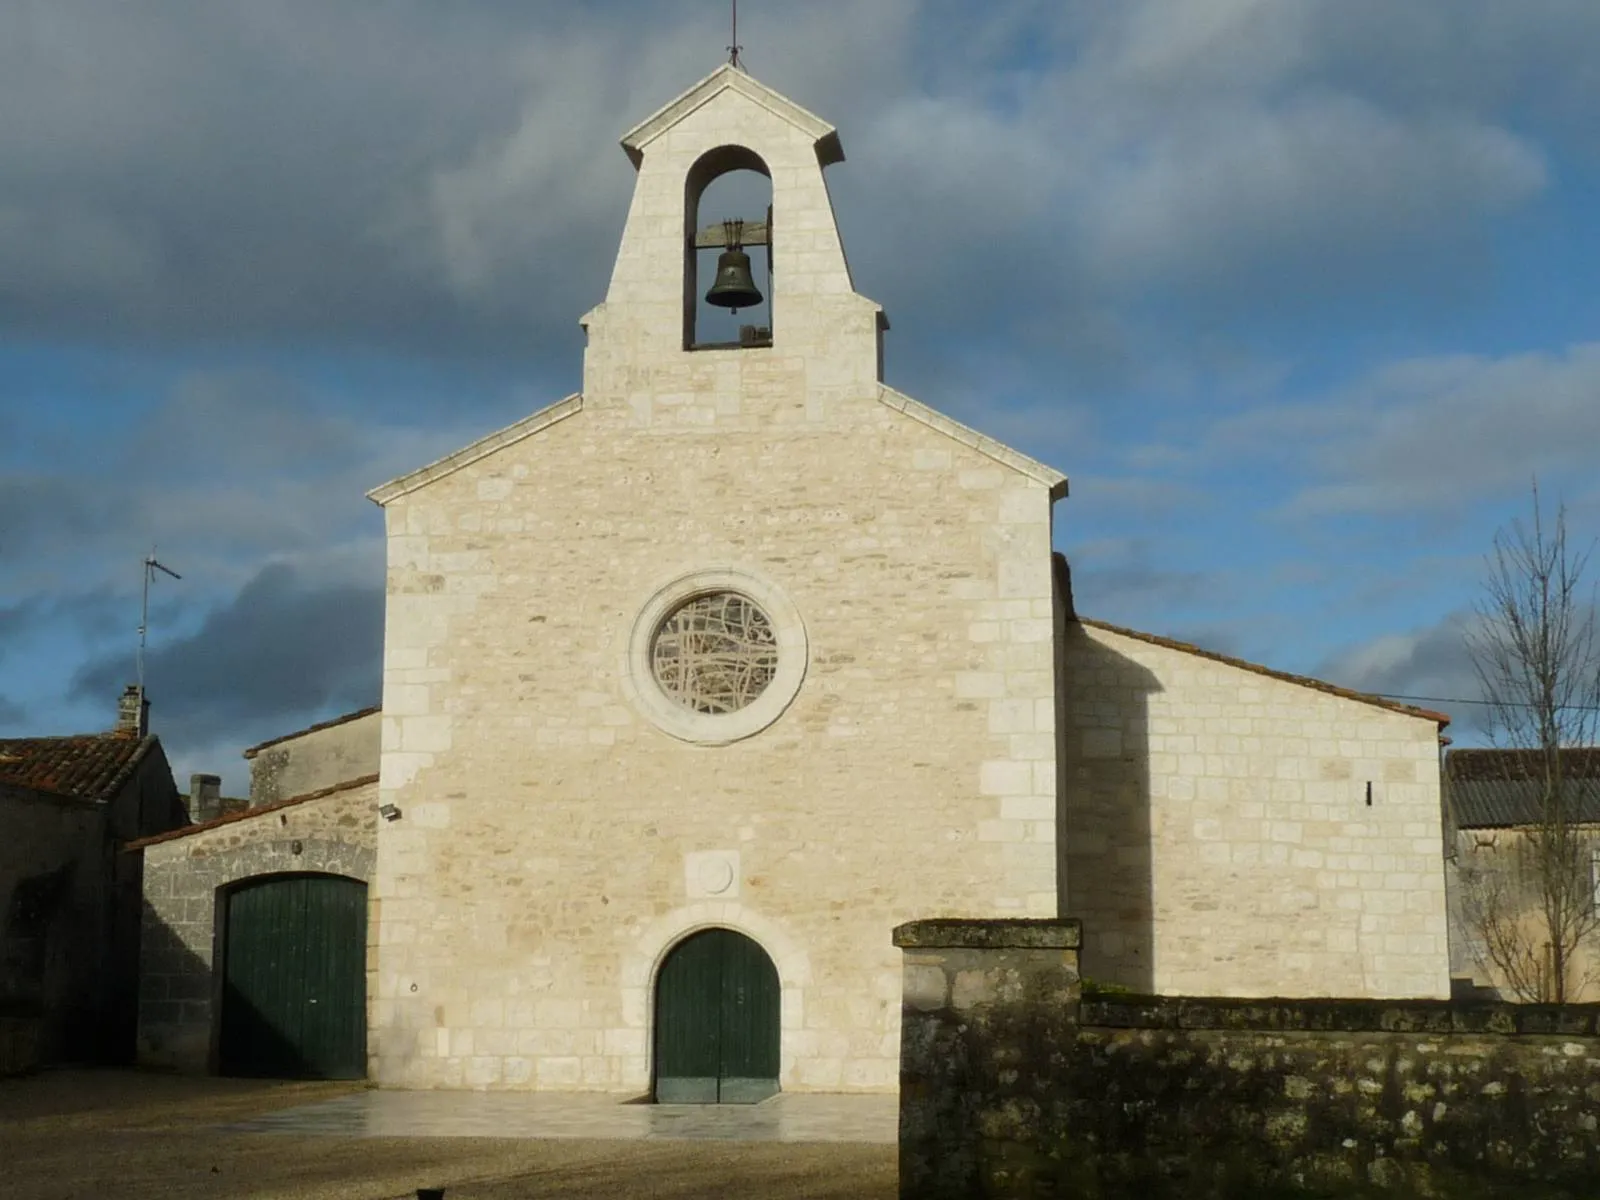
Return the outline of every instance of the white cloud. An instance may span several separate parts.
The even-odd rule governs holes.
[[[1571,347],[1563,353],[1530,353],[1495,359],[1469,355],[1419,359],[1392,364],[1319,404],[1254,415],[1223,436],[1245,433],[1261,447],[1294,445],[1323,480],[1301,490],[1288,505],[1291,513],[1318,516],[1451,509],[1491,497],[1524,493],[1536,474],[1560,490],[1570,482],[1580,487],[1591,475],[1600,433],[1600,342]]]
[[[1224,109],[1179,121],[1170,131],[1150,138],[1121,162],[1107,162],[1084,209],[1085,238],[1103,275],[1140,283],[1223,279],[1266,269],[1297,274],[1316,264],[1351,270],[1350,253],[1376,257],[1400,241],[1437,240],[1532,196],[1545,184],[1545,169],[1538,149],[1500,128],[1451,118],[1405,119],[1352,96],[1307,95],[1286,106]]]

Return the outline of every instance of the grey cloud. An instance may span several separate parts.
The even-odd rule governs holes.
[[[1222,595],[1221,581],[1212,573],[1159,567],[1154,546],[1145,538],[1114,538],[1068,545],[1064,551],[1071,566],[1075,606],[1081,614],[1135,627],[1150,611],[1193,610],[1216,602]]]
[[[27,711],[24,706],[0,694],[0,729],[10,726],[20,726],[27,716]]]
[[[696,2],[547,6],[478,0],[386,6],[381,15],[303,1],[115,6],[60,0],[0,14],[0,111],[31,114],[0,128],[8,188],[0,207],[0,326],[27,334],[104,334],[163,342],[229,337],[440,354],[489,353],[519,362],[580,350],[575,318],[601,296],[632,181],[615,136],[719,60],[723,14]],[[1289,259],[1360,262],[1371,280],[1395,238],[1446,227],[1444,207],[1468,226],[1539,186],[1540,146],[1506,131],[1473,94],[1382,94],[1360,64],[1383,49],[1387,9],[1334,17],[1335,7],[1149,0],[1112,7],[1023,0],[988,6],[834,2],[757,7],[746,15],[747,60],[757,74],[840,124],[853,161],[832,175],[860,285],[902,317],[897,337],[942,360],[960,357],[949,335],[1020,337],[1045,376],[1080,366],[1109,378],[1141,361],[1127,293],[1185,273],[1216,295],[1258,295],[1263,269]],[[1525,76],[1595,38],[1577,7],[1532,6],[1556,34],[1532,35],[1533,16],[1497,21]],[[1403,39],[1395,76],[1444,71],[1456,44],[1420,34]],[[1325,25],[1338,29],[1338,56],[1320,50]],[[1314,301],[1323,283],[1312,273],[1297,290]],[[1442,253],[1429,269],[1452,270],[1460,257]]]
[[[1386,270],[1398,248],[1413,262],[1431,245],[1449,249],[1488,215],[1524,201],[1544,187],[1546,169],[1538,149],[1502,128],[1460,119],[1406,119],[1348,96],[1310,96],[1281,107],[1219,108],[1200,120],[1180,120],[1170,135],[1151,138],[1133,165],[1107,172],[1090,203],[1085,232],[1105,275],[1215,291],[1219,279],[1251,296],[1268,287],[1288,301],[1298,294],[1324,298],[1332,282],[1343,278],[1352,290]],[[1280,280],[1293,277],[1294,287],[1283,289]]]
[[[60,593],[67,577],[75,588],[106,586],[121,594],[138,582],[138,561],[155,541],[189,585],[237,586],[240,563],[253,571],[266,557],[312,556],[331,546],[377,540],[382,516],[363,496],[367,490],[529,412],[537,403],[509,391],[493,396],[475,413],[408,425],[357,419],[347,397],[310,394],[307,386],[278,374],[259,371],[212,371],[184,375],[132,430],[79,430],[70,446],[41,445],[39,458],[63,464],[55,475],[35,470],[0,476],[0,552],[9,564],[4,588],[16,596]]]
[[[112,589],[101,587],[85,591],[59,592],[29,596],[0,607],[0,661],[4,660],[7,645],[21,643],[48,627],[64,627],[79,637],[93,639],[132,625],[130,618],[132,611]]]
[[[233,599],[210,613],[192,634],[150,649],[146,676],[152,700],[152,721],[180,750],[185,744],[210,742],[242,730],[278,726],[288,729],[326,707],[355,709],[376,703],[379,696],[383,621],[383,590],[380,576],[367,585],[304,580],[291,566],[275,563],[261,570]],[[71,695],[76,700],[96,700],[115,693],[127,675],[126,654],[110,654],[85,664],[72,680]]]
[[[1361,691],[1379,694],[1430,698],[1424,705],[1447,711],[1462,733],[1481,732],[1486,710],[1474,703],[1459,703],[1452,709],[1450,700],[1475,701],[1481,698],[1481,690],[1464,637],[1474,618],[1468,613],[1455,613],[1429,627],[1408,633],[1386,635],[1339,651],[1319,664],[1314,673],[1335,683]]]

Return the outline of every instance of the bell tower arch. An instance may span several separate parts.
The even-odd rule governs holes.
[[[824,176],[825,168],[844,159],[834,128],[732,65],[724,65],[626,134],[621,143],[637,170],[635,188],[605,300],[582,319],[588,335],[584,374],[585,406],[696,391],[697,381],[737,360],[739,372],[775,359],[796,375],[795,388],[814,396],[848,391],[867,395],[881,379],[881,337],[888,324],[879,305],[855,292]],[[737,176],[759,185],[769,204],[751,203],[751,191],[734,189],[735,212],[710,211]],[[722,319],[721,332],[706,337],[713,319]]]
[[[760,155],[744,146],[728,144],[707,151],[690,167],[685,180],[684,279],[685,283],[684,348],[688,350],[768,347],[773,344],[772,267],[773,218],[771,171]],[[743,323],[737,320],[741,309],[746,313]]]

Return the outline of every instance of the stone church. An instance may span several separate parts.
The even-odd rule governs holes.
[[[582,391],[370,493],[387,519],[388,581],[381,728],[370,762],[249,812],[164,839],[152,912],[201,912],[201,924],[179,937],[186,971],[223,980],[174,1027],[144,1029],[147,1056],[212,1065],[234,987],[226,888],[322,874],[366,887],[365,991],[346,990],[364,1023],[366,1072],[386,1087],[600,1090],[672,1101],[755,1101],[777,1090],[892,1090],[897,1084],[902,967],[889,931],[915,917],[1082,917],[1088,975],[1143,991],[1238,995],[1448,996],[1438,764],[1441,717],[1080,617],[1051,535],[1066,477],[890,388],[882,381],[883,309],[854,291],[823,173],[844,156],[834,128],[738,69],[723,66],[623,137],[638,177],[606,298],[587,314]],[[743,214],[712,210],[717,181],[737,171],[760,179],[771,202]],[[215,910],[182,902],[190,851],[209,837]],[[346,903],[306,895],[301,914]],[[337,802],[339,822],[309,815]]]

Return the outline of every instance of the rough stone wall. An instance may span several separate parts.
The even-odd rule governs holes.
[[[370,881],[374,860],[376,783],[368,783],[313,800],[257,814],[143,848],[144,886],[138,1044],[139,1062],[201,1073],[211,1066],[215,1035],[217,981],[213,970],[220,889],[254,876],[314,871]],[[369,950],[369,1012],[371,1005],[371,958]]]
[[[104,1017],[104,964],[108,949],[106,922],[110,880],[106,861],[105,810],[93,802],[44,796],[27,789],[0,786],[0,967],[0,1011],[43,1014],[44,1022],[36,1050],[45,1060],[98,1058],[99,1044],[93,1035],[97,1020]],[[28,903],[18,903],[18,887],[26,887]]]
[[[1552,996],[1551,963],[1544,949],[1549,941],[1536,868],[1518,864],[1526,848],[1526,832],[1515,828],[1458,830],[1454,836],[1454,853],[1446,864],[1452,939],[1452,976],[1469,980],[1476,988],[1492,990],[1507,1000],[1529,1000]],[[1600,1002],[1600,922],[1584,915],[1566,976],[1566,999],[1575,1002]],[[1522,995],[1501,965],[1494,962],[1486,948],[1485,925],[1500,915],[1521,932],[1514,952],[1521,965],[1517,974],[1525,983]],[[1600,830],[1586,830],[1577,834],[1583,843],[1579,858],[1600,893]],[[1544,990],[1528,990],[1528,983],[1537,988],[1542,979]]]
[[[893,922],[924,912],[1052,915],[1056,908],[1050,532],[1052,476],[878,385],[877,307],[852,291],[812,139],[760,105],[728,91],[647,145],[608,300],[589,316],[584,392],[474,461],[439,463],[421,490],[383,490],[389,535],[382,796],[406,814],[379,831],[377,1078],[401,1086],[645,1091],[650,1085],[652,979],[663,957],[682,936],[711,924],[738,929],[767,948],[782,981],[781,1086],[793,1090],[893,1090],[897,1074],[899,967],[885,941]],[[666,582],[714,568],[742,572],[790,600],[806,641],[804,674],[792,704],[767,728],[727,746],[697,745],[670,735],[647,717],[629,655],[636,619]],[[753,147],[772,169],[776,238],[774,345],[768,349],[685,352],[682,348],[684,176],[701,152],[730,141]]]
[[[1120,996],[1080,1002],[1071,951],[1046,953],[1027,944],[1073,923],[979,923],[920,922],[896,931],[906,951],[901,1110],[901,1196],[922,1200],[1045,1196],[1201,1200],[1249,1196],[1396,1194],[1474,1200],[1505,1196],[1589,1198],[1600,1167],[1600,1006],[1464,1006],[1441,1002],[1203,1000]]]
[[[1434,723],[1076,622],[1067,629],[1062,679],[1066,691],[1062,852],[1069,913],[1085,922],[1085,977],[1152,992],[1250,996],[1447,997],[1450,993],[1437,737]]]
[[[374,712],[306,732],[259,749],[250,756],[250,807],[256,807],[333,787],[377,772],[381,749],[382,713]]]

